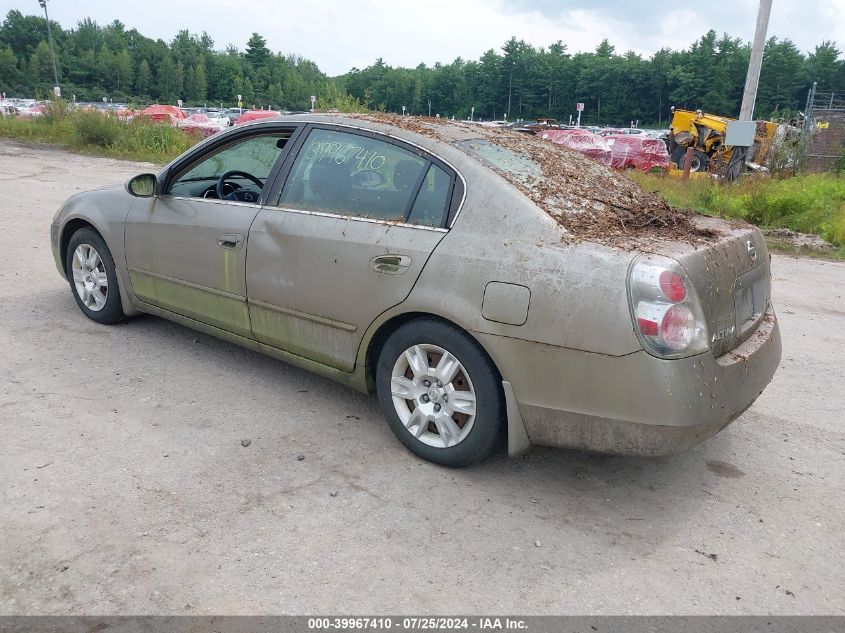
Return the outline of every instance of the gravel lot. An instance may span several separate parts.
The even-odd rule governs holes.
[[[472,470],[452,471],[421,462],[403,449],[380,418],[376,401],[304,372],[154,317],[141,317],[119,326],[101,327],[83,317],[54,267],[48,240],[49,221],[63,199],[74,192],[119,182],[152,167],[0,141],[0,199],[5,265],[0,268],[0,428],[5,446],[0,466],[0,614],[472,613],[565,614],[845,614],[845,530],[845,264],[779,257],[774,258],[774,297],[782,324],[784,360],[775,380],[755,405],[727,430],[686,454],[662,459],[619,458],[539,448],[515,462],[502,455]]]

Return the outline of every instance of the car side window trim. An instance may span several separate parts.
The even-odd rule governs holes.
[[[279,175],[272,189],[268,191],[264,199],[264,204],[283,211],[354,220],[403,226],[425,230],[448,231],[457,213],[453,213],[454,203],[452,197],[458,177],[462,178],[452,166],[422,148],[395,137],[370,130],[343,125],[322,123],[308,123],[297,135],[296,141],[291,147],[279,169]],[[371,138],[394,146],[411,153],[426,161],[404,211],[403,221],[384,220],[330,212],[295,209],[281,205],[281,195],[295,162],[312,131],[317,129],[342,133]],[[450,176],[449,192],[440,226],[430,226],[408,223],[409,218],[429,170],[433,164]],[[457,210],[462,206],[462,199]]]
[[[466,195],[466,189],[463,178],[456,177],[453,179],[452,188],[449,198],[449,205],[445,227],[452,227],[464,203]]]
[[[401,227],[421,230],[448,233],[449,229],[437,226],[429,226],[417,224],[412,224],[397,221],[338,214],[324,211],[309,210],[283,206],[269,206],[274,211],[280,211],[289,213],[339,219],[374,224],[388,225],[392,227]]]
[[[270,189],[266,192],[266,196],[262,198],[263,204],[276,208],[280,208],[279,203],[284,186],[290,175],[293,165],[310,133],[312,125],[303,125],[297,132],[297,136],[289,141],[290,148],[278,166],[274,181]]]
[[[426,158],[426,161],[422,168],[421,172],[414,186],[410,197],[406,205],[403,216],[405,224],[410,224],[409,219],[415,203],[421,189],[424,183],[432,164],[430,159]]]
[[[268,176],[265,186],[262,191],[260,202],[262,205],[266,205],[268,200],[273,200],[272,195],[276,187],[280,182],[280,177],[289,161],[299,153],[299,148],[306,135],[303,132],[307,126],[300,124],[294,130],[279,158]]]
[[[452,211],[454,206],[453,196],[455,195],[455,191],[457,180],[457,176],[453,173],[449,186],[443,218],[442,225],[445,229],[450,226],[453,219],[453,215]]]

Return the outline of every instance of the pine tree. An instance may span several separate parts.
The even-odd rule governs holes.
[[[271,53],[266,44],[266,39],[257,33],[253,33],[248,42],[244,57],[247,63],[254,69],[265,67],[269,60]]]
[[[807,78],[809,82],[817,82],[820,90],[845,90],[845,86],[838,85],[837,80],[842,74],[842,70],[845,66],[845,62],[839,60],[840,52],[833,42],[825,41],[820,45],[816,46],[814,52],[810,54],[807,63]]]
[[[195,80],[196,84],[195,93],[195,98],[197,102],[205,102],[208,97],[208,86],[205,61],[203,56],[201,56],[198,64],[195,69]]]
[[[138,97],[149,97],[152,84],[152,77],[149,64],[146,59],[142,59],[139,66],[135,84],[135,92]]]
[[[0,92],[5,92],[11,94],[17,87],[19,80],[19,72],[17,66],[17,59],[10,47],[0,48]]]

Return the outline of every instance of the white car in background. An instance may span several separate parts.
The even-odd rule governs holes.
[[[222,111],[206,111],[205,114],[208,118],[209,122],[210,123],[222,129],[230,126],[231,122],[227,113]]]

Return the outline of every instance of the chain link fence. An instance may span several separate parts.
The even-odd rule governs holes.
[[[804,123],[804,148],[802,166],[806,172],[834,171],[845,167],[845,93],[839,93],[819,91],[815,83],[808,94]]]

